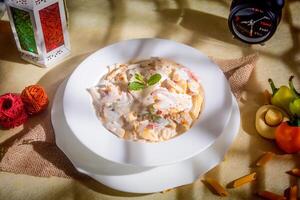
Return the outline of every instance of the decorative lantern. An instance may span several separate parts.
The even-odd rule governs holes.
[[[63,0],[5,0],[12,30],[16,43],[17,47],[20,52],[23,59],[40,66],[48,66],[68,55],[70,51],[69,35],[68,35],[65,11]]]

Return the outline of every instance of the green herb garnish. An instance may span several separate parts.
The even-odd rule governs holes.
[[[139,82],[135,81],[134,82],[130,82],[128,86],[129,90],[134,90],[135,91],[140,90],[145,88],[145,85]]]
[[[161,77],[161,75],[159,74],[155,74],[151,76],[147,81],[144,76],[139,73],[135,73],[134,78],[135,79],[132,83],[131,81],[128,86],[129,90],[137,91],[145,88],[149,86],[150,86],[154,85],[160,81]]]
[[[148,110],[143,112],[142,116],[145,117],[147,117],[150,121],[157,122],[162,119],[162,116],[161,116],[157,114],[156,115],[155,108],[152,106],[154,105],[150,105],[148,108]]]
[[[155,109],[153,105],[151,105],[148,107],[149,113],[154,114],[155,114]]]
[[[149,112],[148,113],[149,118],[153,121],[157,122],[158,121],[162,118],[161,116],[156,114],[155,109],[153,106],[154,105],[150,105],[148,108]]]
[[[156,122],[160,120],[161,118],[161,116],[154,114],[150,114],[149,116],[152,121]]]
[[[139,82],[143,84],[145,84],[146,83],[144,79],[143,75],[139,74],[141,73],[136,73],[135,75],[135,79]]]
[[[154,85],[160,81],[161,77],[161,75],[159,74],[155,74],[153,75],[147,80],[147,84],[150,86]]]

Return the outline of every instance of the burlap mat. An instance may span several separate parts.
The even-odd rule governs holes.
[[[34,119],[35,121],[31,127],[25,128],[20,132],[2,143],[0,147],[0,171],[24,174],[43,177],[55,176],[69,178],[71,177],[76,178],[84,178],[85,176],[76,171],[72,164],[60,149],[55,144],[54,132],[50,120],[50,113],[49,111],[42,114],[40,121],[38,117]],[[239,99],[243,88],[247,83],[256,63],[258,56],[257,54],[253,54],[239,59],[225,60],[216,59],[212,58],[213,61],[220,66],[229,81],[232,90],[235,96]]]

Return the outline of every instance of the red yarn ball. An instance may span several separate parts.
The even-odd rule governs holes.
[[[47,108],[49,102],[47,93],[46,92],[42,86],[38,85],[30,85],[23,90],[21,94],[21,98],[25,106],[25,108],[27,112],[29,115],[33,115],[37,114],[41,112]]]
[[[0,96],[0,125],[4,128],[12,128],[20,125],[26,122],[28,118],[28,116],[25,110],[24,105],[19,95],[8,93],[6,94]]]

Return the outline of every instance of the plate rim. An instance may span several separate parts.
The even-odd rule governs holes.
[[[155,38],[138,38],[140,39],[123,40],[110,45],[104,47],[98,50],[93,53],[80,63],[70,76],[65,89],[63,101],[63,107],[66,118],[67,123],[70,128],[75,134],[78,140],[85,146],[93,152],[102,157],[113,162],[131,165],[151,167],[156,166],[170,164],[189,158],[197,154],[210,146],[220,135],[229,120],[232,108],[232,98],[231,94],[230,87],[223,73],[219,67],[214,63],[204,54],[199,50],[185,44],[180,43],[170,40]],[[69,89],[74,77],[90,60],[94,59],[97,55],[106,50],[115,46],[126,44],[126,43],[139,42],[157,42],[158,44],[162,43],[166,43],[177,46],[181,48],[187,48],[191,51],[195,51],[197,56],[215,67],[216,71],[222,74],[221,77],[225,80],[224,84],[224,88],[227,90],[227,94],[230,93],[230,107],[226,109],[228,110],[226,122],[217,136],[205,143],[202,147],[197,149],[192,152],[186,153],[181,152],[181,156],[177,156],[180,157],[175,159],[173,154],[173,159],[169,159],[166,155],[169,153],[164,153],[166,154],[164,159],[161,158],[159,161],[155,161],[155,159],[150,160],[145,160],[137,159],[134,155],[129,153],[130,160],[124,159],[129,156],[124,154],[126,153],[112,154],[108,155],[102,152],[99,152],[99,148],[86,143],[82,136],[77,134],[78,133],[71,124],[71,122],[68,113],[68,108],[69,104],[66,91],[70,91]],[[141,148],[145,148],[149,151],[147,148],[156,148],[160,144],[172,141],[181,136],[178,136],[173,139],[169,140],[165,142],[155,143],[142,143],[134,141],[128,141],[118,138],[106,129],[106,131],[118,139],[123,141],[119,142],[123,145],[127,145],[138,149]],[[103,126],[97,117],[98,122]],[[181,135],[186,135],[189,131],[184,134]],[[173,61],[178,62],[177,59]],[[98,76],[98,81],[100,78]],[[179,63],[185,65],[183,63]]]
[[[95,173],[90,172],[82,165],[78,164],[78,162],[73,161],[73,155],[69,154],[69,151],[73,151],[58,143],[58,147],[65,153],[72,163],[77,170],[91,177],[105,185],[111,188],[121,191],[126,192],[139,193],[143,194],[144,193],[150,193],[163,191],[163,190],[176,187],[194,182],[199,176],[195,175],[192,177],[188,177],[187,176],[185,180],[181,179],[176,179],[181,181],[176,182],[170,181],[171,184],[167,186],[166,183],[158,188],[154,189],[149,188],[149,187],[142,189],[143,187],[137,189],[134,187],[130,186],[125,182],[124,178],[132,178],[132,176],[140,176],[140,173],[145,173],[143,172],[138,172],[133,175],[128,176],[126,175],[121,177],[123,181],[116,181],[119,176],[102,175]],[[234,98],[233,110],[236,110],[231,113],[231,119],[234,117],[237,122],[233,131],[226,137],[230,137],[222,148],[225,151],[221,153],[219,152],[217,157],[215,161],[210,163],[206,166],[204,170],[198,172],[200,175],[208,171],[219,163],[222,159],[239,132],[238,130],[240,126],[240,117],[238,105],[237,101]],[[62,83],[59,87],[55,95],[54,99],[54,103],[51,110],[51,121],[54,125],[54,129],[56,127],[58,118],[55,117],[56,113],[55,107],[57,108],[59,101],[57,101],[59,93],[64,83]],[[220,140],[222,136],[225,136],[223,132],[220,136],[214,143],[212,146],[207,149],[212,148],[217,145],[218,141]],[[197,157],[194,157],[189,159],[181,162],[187,163],[195,161]],[[56,131],[65,133],[66,131],[55,129],[55,134],[57,134]],[[60,137],[59,133],[55,140],[57,141]],[[178,165],[176,164],[169,166],[172,168]],[[121,167],[125,165],[115,163]],[[146,174],[146,171],[152,169],[144,169]],[[63,117],[63,115],[58,115],[58,117]],[[154,167],[153,170],[157,170]],[[198,162],[195,163],[198,164]],[[67,130],[68,131],[72,130]]]

